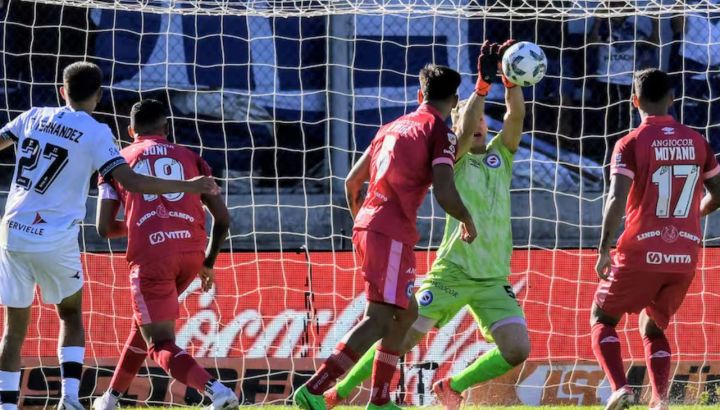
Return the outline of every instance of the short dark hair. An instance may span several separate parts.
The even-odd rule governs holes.
[[[101,87],[103,79],[103,74],[101,69],[95,64],[88,62],[76,62],[67,66],[63,71],[63,79],[66,95],[71,101],[81,102],[86,100],[94,95]]]
[[[432,64],[427,64],[424,68],[420,70],[419,77],[421,88],[423,95],[426,100],[443,100],[455,95],[461,82],[461,77],[459,73],[447,66]]]
[[[131,125],[136,133],[140,134],[156,130],[164,124],[166,119],[166,113],[165,106],[159,101],[152,99],[147,99],[137,102],[132,106],[130,115],[131,119]]]
[[[648,68],[635,73],[634,78],[634,92],[640,100],[651,103],[655,103],[659,102],[669,94],[672,90],[672,86],[668,74],[661,70],[656,68]]]

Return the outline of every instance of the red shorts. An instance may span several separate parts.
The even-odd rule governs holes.
[[[390,304],[406,309],[413,294],[414,282],[416,274],[416,264],[413,246],[394,240],[382,234],[372,231],[358,230],[353,232],[353,241],[357,253],[362,263],[362,274],[366,283],[365,291],[368,301]]]
[[[607,314],[619,317],[626,313],[640,313],[644,308],[646,312],[660,328],[665,329],[668,325],[672,317],[681,305],[694,277],[694,274],[644,272],[617,271],[614,267],[608,280],[601,280],[594,296],[594,303]]]
[[[201,252],[190,252],[164,257],[152,262],[130,265],[130,276],[132,299],[135,320],[141,325],[164,321],[175,320],[179,317],[179,305],[178,298],[197,276],[201,270],[205,255]]]

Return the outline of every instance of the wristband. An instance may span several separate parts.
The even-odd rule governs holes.
[[[476,94],[482,97],[486,97],[488,94],[490,90],[491,84],[486,82],[479,76],[476,83],[475,90]]]
[[[501,75],[503,85],[508,89],[513,88],[517,86],[517,84],[513,83],[503,74]]]

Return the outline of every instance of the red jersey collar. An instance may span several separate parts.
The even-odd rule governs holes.
[[[135,141],[138,142],[146,140],[167,140],[166,136],[160,135],[136,135],[135,137]]]
[[[434,107],[427,103],[423,103],[418,107],[417,111],[423,111],[428,112],[439,118],[440,120],[444,120],[443,119],[439,111]]]
[[[643,122],[645,124],[657,124],[670,123],[675,121],[673,117],[670,115],[655,115],[651,116],[646,116]]]

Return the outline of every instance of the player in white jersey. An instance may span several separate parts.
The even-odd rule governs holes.
[[[216,194],[219,190],[212,178],[201,177],[188,181],[163,180],[134,173],[120,155],[109,127],[90,117],[101,97],[102,72],[95,64],[79,62],[65,68],[60,92],[67,105],[63,107],[32,108],[20,115],[0,130],[0,150],[17,144],[16,165],[7,200],[5,213],[0,224],[0,304],[5,306],[4,333],[0,347],[0,410],[14,410],[18,407],[21,350],[28,326],[36,283],[40,287],[43,302],[56,305],[61,324],[58,345],[59,360],[61,364],[62,391],[58,409],[82,409],[78,396],[84,351],[84,331],[81,312],[83,278],[78,241],[79,225],[84,219],[90,178],[96,170],[105,178],[114,178],[130,191],[155,194],[181,192]]]

